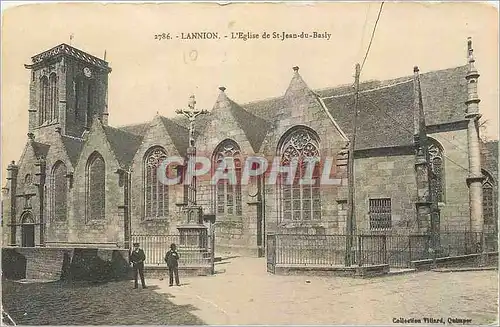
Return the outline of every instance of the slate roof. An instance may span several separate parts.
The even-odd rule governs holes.
[[[395,79],[382,81],[377,80],[360,83],[359,109],[356,150],[413,145],[413,75]],[[466,108],[467,87],[465,78],[467,65],[453,68],[430,72],[420,74],[421,85],[426,124],[431,125],[463,121]],[[232,115],[245,133],[254,150],[258,151],[277,114],[285,105],[285,97],[283,96],[243,104],[239,104],[228,98]],[[339,85],[341,86],[311,91],[315,96],[322,99],[333,118],[348,137],[352,137],[354,98],[352,85]],[[149,122],[121,127],[117,129],[105,126],[106,133],[120,162],[128,165],[139,145],[143,136],[149,127]],[[160,117],[175,145],[181,154],[186,153],[189,121],[185,117],[177,116],[171,118]],[[196,135],[203,134],[214,117],[212,113],[198,117],[196,124]]]
[[[394,79],[381,81],[375,80],[364,82],[360,84],[358,132],[356,146],[357,150],[364,149],[411,145],[413,140],[413,75]],[[421,85],[426,124],[431,125],[462,121],[466,109],[465,102],[467,95],[467,87],[465,77],[467,70],[467,65],[452,68],[424,73],[420,74]],[[321,89],[312,91],[324,101],[326,106],[339,126],[348,136],[352,136],[352,123],[354,99],[352,85],[341,85],[331,88]],[[250,113],[267,121],[272,122],[276,113],[284,106],[284,96],[282,96],[239,105]],[[256,133],[265,133],[258,125]]]
[[[413,82],[409,81],[392,86],[368,91],[360,92],[359,99],[359,110],[356,140],[356,150],[409,145],[413,144]],[[348,94],[324,99],[325,104],[340,127],[350,139],[353,133],[354,97],[352,94]]]
[[[129,133],[140,136],[144,136],[144,135],[147,131],[150,125],[150,123],[148,122],[146,123],[142,123],[130,125],[123,126],[117,127],[117,128],[126,132]]]
[[[166,117],[160,116],[160,118],[166,129],[174,145],[179,152],[180,155],[186,155],[187,151],[189,136],[189,132],[187,128],[180,125],[173,120]]]
[[[65,136],[61,136],[61,139],[66,150],[68,156],[73,166],[74,167],[75,167],[78,161],[81,152],[83,148],[84,143],[83,139],[78,139],[70,137]]]
[[[283,97],[277,97],[275,98],[271,98],[263,100],[250,102],[249,103],[241,104],[241,107],[253,114],[264,119],[268,121],[273,121],[274,116],[278,111],[279,109],[283,107]]]
[[[44,160],[47,156],[50,146],[50,145],[34,141],[32,141],[31,144],[32,147],[35,155],[37,159],[44,158]]]
[[[125,131],[124,130],[108,126],[102,126],[111,147],[120,165],[124,168],[129,167],[142,141],[142,137]]]
[[[356,149],[364,149],[397,146],[411,145],[413,137],[413,78],[409,76],[388,81],[372,81],[360,84],[358,133],[356,140]],[[464,115],[466,107],[467,89],[465,77],[467,70],[466,66],[420,74],[421,86],[426,126],[460,121],[464,120]],[[349,87],[343,86],[337,89],[319,91],[330,96],[323,98],[333,117],[348,136],[352,136],[352,122],[354,99],[352,91],[339,96],[342,92],[349,91]]]
[[[488,172],[492,174],[494,179],[498,182],[498,164],[499,146],[498,139],[494,141],[482,142],[481,145],[481,162],[482,168],[487,170]]]
[[[262,118],[255,115],[241,107],[240,105],[233,101],[229,99],[230,103],[231,112],[240,127],[244,132],[254,151],[258,152],[266,135],[268,130],[271,126],[271,123]]]

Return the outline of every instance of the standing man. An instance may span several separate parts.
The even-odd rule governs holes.
[[[145,289],[147,288],[145,284],[144,273],[144,262],[146,258],[145,255],[144,251],[139,247],[139,243],[133,243],[134,248],[129,257],[130,262],[133,266],[135,282],[134,286],[134,290],[138,288],[138,273],[140,276],[141,281],[142,285],[142,288]]]
[[[173,286],[174,276],[175,274],[175,281],[177,286],[180,286],[179,278],[178,273],[178,261],[180,257],[177,251],[176,250],[176,246],[173,242],[170,247],[170,250],[166,253],[165,257],[165,261],[167,264],[169,271],[169,286]]]

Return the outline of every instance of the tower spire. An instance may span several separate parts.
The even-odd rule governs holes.
[[[467,42],[467,48],[468,46],[467,52],[469,73],[472,72],[477,72],[477,70],[474,65],[475,61],[472,44],[472,38],[470,37],[468,37]]]

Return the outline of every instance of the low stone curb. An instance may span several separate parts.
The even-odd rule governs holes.
[[[390,272],[386,275],[389,276],[401,275],[406,274],[415,273],[418,271],[415,269],[403,269],[405,270],[392,271],[388,271]]]
[[[441,268],[433,269],[430,271],[443,273],[452,272],[457,272],[476,271],[483,271],[498,270],[498,267],[467,267],[463,268]]]

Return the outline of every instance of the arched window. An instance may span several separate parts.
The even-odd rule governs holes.
[[[213,166],[216,168],[221,166],[222,162],[228,158],[232,158],[234,162],[235,170],[236,183],[234,183],[228,179],[219,179],[215,188],[216,213],[220,215],[229,215],[242,216],[241,180],[241,151],[239,146],[235,141],[227,139],[220,143],[216,148],[213,154]]]
[[[494,181],[491,175],[487,171],[483,170],[482,173],[485,178],[482,185],[483,193],[483,210],[484,224],[489,225],[494,225],[496,221],[495,216],[495,206],[496,208],[495,199],[495,194]]]
[[[144,199],[145,219],[151,219],[164,218],[168,216],[169,202],[169,194],[168,185],[163,184],[162,182],[158,180],[158,170],[163,160],[167,159],[167,152],[161,147],[154,147],[147,152],[144,161]]]
[[[100,220],[105,218],[105,205],[106,201],[105,178],[105,162],[102,156],[95,151],[89,158],[87,165],[86,179],[87,181],[86,193],[87,215],[87,220]]]
[[[51,195],[51,203],[50,201],[51,206],[50,210],[52,214],[52,219],[56,221],[63,221],[67,219],[67,178],[66,180],[67,171],[66,166],[63,162],[59,161],[54,166],[52,172],[50,187],[49,191]]]
[[[41,80],[40,97],[39,113],[40,117],[40,124],[42,124],[48,120],[49,100],[49,83],[48,79],[45,75]]]
[[[441,146],[436,142],[431,141],[429,145],[429,151],[431,171],[432,171],[430,182],[431,186],[431,190],[433,198],[438,202],[444,202],[445,197],[444,196],[445,182],[444,175],[444,159],[443,150]]]
[[[57,120],[58,118],[58,94],[57,81],[57,77],[55,73],[50,74],[49,82],[49,86],[50,102],[49,100],[50,105],[50,109],[49,120]]]
[[[319,180],[320,173],[319,164],[319,138],[315,132],[305,127],[295,127],[287,132],[282,138],[279,144],[278,153],[281,157],[281,167],[286,166],[291,167],[294,162],[297,164],[297,169],[294,177],[292,183],[287,182],[287,173],[281,174],[279,179],[281,196],[280,195],[282,220],[304,221],[317,220],[321,220],[321,200]],[[313,183],[300,183],[300,179],[307,176],[313,166],[308,162],[314,162],[317,161],[312,172]]]

